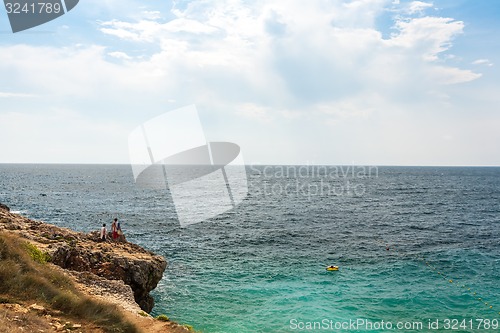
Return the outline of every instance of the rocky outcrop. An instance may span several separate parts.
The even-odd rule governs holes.
[[[121,280],[132,288],[135,300],[144,311],[150,312],[154,305],[154,300],[148,293],[155,288],[157,284],[161,279],[166,266],[165,260],[161,257],[153,254],[136,245],[129,243],[99,243],[88,246],[83,246],[77,243],[77,245],[63,244],[58,244],[53,251],[49,251],[53,263],[63,268],[81,272],[90,272],[101,277],[112,280]]]
[[[118,242],[110,241],[100,242],[95,233],[85,234],[26,218],[17,214],[10,213],[8,209],[0,208],[0,231],[4,230],[16,233],[32,242],[40,249],[48,253],[51,258],[51,262],[63,268],[79,272],[87,272],[109,280],[120,280],[131,287],[136,302],[145,312],[150,312],[154,305],[154,301],[149,292],[154,289],[161,279],[167,264],[164,258],[146,250],[135,244],[127,242]]]
[[[10,210],[11,209],[7,206],[1,203],[0,204],[0,210],[3,210],[9,212]]]
[[[71,270],[67,270],[63,269],[58,266],[52,266],[58,269],[61,273],[72,278],[75,285],[80,291],[104,302],[110,302],[118,305],[128,311],[135,314],[141,313],[142,311],[136,301],[131,287],[120,280],[111,280],[101,277],[89,272],[79,272]]]

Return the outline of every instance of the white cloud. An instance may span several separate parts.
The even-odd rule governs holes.
[[[313,108],[318,111],[325,114],[334,119],[362,118],[367,119],[378,109],[385,106],[387,102],[382,96],[371,92],[362,92],[338,101],[334,101],[327,104],[318,104]]]
[[[472,62],[473,65],[485,65],[491,67],[493,66],[493,64],[490,60],[486,59],[478,59]]]
[[[401,47],[411,51],[413,56],[419,56],[428,61],[433,61],[438,59],[438,54],[448,50],[452,47],[452,41],[458,35],[463,33],[464,23],[451,18],[435,17],[423,17],[406,20],[399,20],[396,24],[399,33],[393,35],[389,42],[390,45]]]
[[[144,20],[134,23],[115,21],[103,22],[101,25],[101,32],[112,35],[124,40],[128,40],[138,42],[156,42],[161,40],[168,36],[168,33],[179,33],[202,34],[211,34],[218,31],[218,28],[201,23],[199,21],[183,18],[179,18],[166,23],[160,23],[153,20]]]
[[[103,23],[101,31],[127,40],[159,44],[162,49],[146,62],[139,64],[169,81],[189,81],[189,85],[197,94],[197,99],[216,99],[229,101],[228,94],[240,99],[230,103],[254,102],[255,98],[262,100],[261,105],[289,111],[297,100],[310,105],[328,103],[328,99],[346,98],[361,89],[372,89],[381,94],[394,94],[405,87],[426,86],[425,90],[433,90],[427,85],[452,84],[478,79],[478,74],[441,63],[439,67],[425,63],[439,61],[439,55],[450,49],[454,38],[463,33],[464,23],[448,18],[430,16],[415,18],[398,16],[395,27],[398,31],[386,41],[375,27],[375,20],[389,2],[381,0],[359,0],[344,4],[312,2],[307,6],[298,2],[267,1],[257,3],[252,8],[239,1],[224,1],[216,4],[203,1],[190,2],[184,9],[174,9],[177,18],[166,23],[144,20],[133,22],[112,21]],[[412,2],[411,7],[415,10],[433,5],[422,2]]]
[[[109,154],[117,149],[125,154],[127,148],[121,144],[126,140],[128,133],[127,129],[113,121],[95,121],[71,110],[57,109],[44,109],[43,112],[37,113],[15,112],[8,112],[0,113],[0,122],[2,126],[0,133],[0,141],[8,142],[0,159],[0,163],[30,163],[34,161],[42,163],[112,163],[116,161],[116,156]]]
[[[205,2],[191,2],[185,11],[176,10],[178,18],[166,23],[161,23],[142,20],[136,23],[113,21],[104,23],[102,31],[125,39],[141,41],[159,42],[164,50],[180,52],[190,59],[197,57],[196,65],[201,62],[210,63],[201,59],[222,59],[215,64],[224,63],[227,67],[231,67],[231,61],[239,59],[255,62],[259,56],[276,56],[268,53],[272,47],[284,41],[275,41],[263,27],[275,18],[281,27],[286,30],[289,51],[294,52],[294,45],[308,45],[314,48],[307,51],[314,54],[335,52],[336,56],[331,58],[330,63],[346,60],[351,56],[362,58],[375,50],[375,57],[379,53],[397,51],[380,44],[399,47],[399,51],[408,50],[407,58],[420,56],[426,60],[436,60],[439,54],[451,48],[453,38],[463,32],[463,22],[448,18],[432,17],[425,17],[413,19],[401,19],[396,22],[396,28],[400,31],[388,41],[383,40],[380,33],[374,29],[373,24],[366,26],[366,22],[371,22],[383,9],[387,1],[361,0],[341,5],[311,3],[309,7],[292,3],[286,7],[282,6],[280,1],[271,1],[259,5],[252,11],[238,1],[225,2],[205,9]],[[196,35],[191,37],[184,35],[180,38],[177,33],[188,33],[192,35],[209,34],[213,36],[201,41]],[[421,2],[412,2],[412,8],[420,8],[433,5]],[[348,20],[351,24],[342,24]],[[271,16],[265,13],[273,12]],[[235,64],[241,65],[241,61]]]
[[[152,42],[156,40],[156,37],[160,35],[161,31],[161,25],[153,20],[142,20],[138,22],[132,23],[114,20],[107,22],[103,22],[100,31],[106,34],[112,35],[125,40],[129,40],[137,42]]]
[[[22,45],[0,46],[0,72],[3,77],[9,77],[9,86],[34,92],[36,95],[55,96],[59,99],[80,97],[91,98],[97,100],[106,94],[115,95],[122,95],[129,92],[142,93],[159,84],[154,78],[154,73],[145,69],[139,61],[133,64],[118,64],[106,60],[107,56],[126,57],[124,52],[119,51],[108,53],[105,47],[94,45],[84,47],[78,46],[63,48],[58,48]]]
[[[117,52],[109,52],[108,55],[114,58],[125,60],[129,60],[134,59],[125,53],[123,52],[115,51]]]
[[[425,10],[429,8],[433,8],[433,3],[429,3],[420,1],[413,1],[409,4],[408,9],[408,13],[411,14],[421,13],[425,11]]]
[[[249,118],[256,119],[260,121],[268,122],[272,119],[270,115],[271,113],[272,115],[272,110],[268,108],[257,105],[250,103],[244,103],[246,104],[239,105],[237,108],[237,113]]]
[[[164,25],[165,30],[171,32],[184,32],[196,34],[210,34],[218,31],[219,30],[215,27],[202,23],[198,21],[184,18],[180,18],[176,19],[165,24]]]
[[[481,74],[475,73],[469,70],[463,70],[456,68],[439,66],[435,66],[431,68],[430,74],[431,80],[433,77],[435,81],[441,84],[449,85],[452,84],[456,84],[475,80],[481,77]]]
[[[31,98],[36,97],[36,95],[23,93],[4,92],[0,91],[0,98]]]
[[[162,16],[160,11],[156,11],[157,10],[153,11],[143,11],[142,13],[144,18],[151,20],[156,20],[161,18]]]

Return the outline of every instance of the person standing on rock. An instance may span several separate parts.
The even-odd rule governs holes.
[[[120,221],[117,221],[116,227],[118,236],[119,237],[123,235],[123,230],[122,232]]]
[[[106,224],[103,224],[102,228],[101,229],[100,236],[100,240],[102,241],[106,241],[107,230],[106,229]]]
[[[112,236],[113,240],[115,240],[119,237],[118,232],[118,228],[117,223],[118,219],[116,218],[114,218],[114,219],[111,226]]]

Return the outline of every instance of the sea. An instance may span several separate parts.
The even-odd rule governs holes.
[[[346,166],[246,166],[248,193],[235,207],[202,222],[181,226],[169,191],[165,189],[150,189],[137,186],[130,165],[66,165],[0,164],[0,202],[28,217],[84,232],[97,231],[102,223],[110,223],[115,216],[120,220],[127,239],[165,257],[169,263],[164,276],[152,294],[156,302],[152,315],[166,314],[171,320],[191,325],[195,330],[208,333],[283,332],[498,332],[500,317],[500,167],[406,167]],[[326,271],[328,265],[339,266],[339,271]]]

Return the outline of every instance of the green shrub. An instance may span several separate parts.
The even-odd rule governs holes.
[[[35,261],[39,263],[44,264],[50,261],[51,259],[49,254],[40,250],[34,245],[30,243],[26,242],[25,246],[31,258]]]
[[[158,315],[156,319],[162,321],[168,321],[170,320],[168,316],[164,314],[159,314],[161,315]]]

